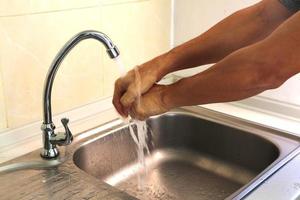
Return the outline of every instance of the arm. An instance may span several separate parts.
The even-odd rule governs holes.
[[[163,64],[160,76],[160,78],[166,74],[174,71],[218,62],[228,55],[236,50],[255,43],[265,38],[279,26],[283,22],[293,14],[292,12],[288,10],[277,0],[265,0],[242,10],[238,11],[220,22],[203,34],[194,39],[183,44],[173,49],[162,57],[158,57],[158,59],[162,59]]]
[[[132,108],[133,117],[141,119],[164,112],[168,110],[176,107],[203,104],[221,102],[225,102],[239,100],[255,95],[269,89],[277,88],[292,76],[300,72],[300,12],[298,12],[283,24],[267,38],[260,42],[245,48],[239,50],[233,53],[209,69],[199,74],[192,77],[183,79],[175,84],[168,86],[156,86],[143,96],[141,101],[141,105],[135,105]]]
[[[243,47],[261,40],[268,35],[293,13],[287,10],[278,0],[264,0],[255,5],[237,12],[222,21],[202,35],[174,49],[167,53],[157,57],[149,61],[138,67],[141,94],[145,93],[158,81],[164,76],[169,73],[178,70],[197,66],[210,63],[215,63],[228,55],[234,51]],[[135,70],[131,70],[127,74],[116,81],[114,94],[113,103],[118,112],[123,116],[127,116],[130,107],[139,94],[138,93],[136,82],[136,74]]]

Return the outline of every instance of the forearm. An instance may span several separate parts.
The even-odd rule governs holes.
[[[264,0],[264,1],[245,9],[239,11],[228,17],[200,36],[177,47],[159,58],[163,60],[164,66],[161,72],[161,76],[174,71],[217,62],[236,50],[254,43],[263,39],[267,36],[285,20],[292,14],[276,0]]]
[[[141,102],[132,104],[130,108],[131,116],[142,120],[150,116],[161,114],[173,108],[184,106],[233,101],[240,100],[258,94],[263,91],[270,89],[276,88],[283,84],[287,79],[300,72],[300,10],[283,23],[266,38],[252,45],[240,49],[232,53],[207,70],[194,76],[183,79],[173,84],[165,86],[163,85],[156,85],[141,96]]]
[[[236,101],[258,94],[266,90],[278,87],[291,77],[300,72],[300,18],[300,12],[298,12],[275,30],[272,34],[262,41],[250,46],[239,50],[233,53],[209,69],[192,77],[184,79],[172,85],[167,86],[162,96],[164,104],[169,108],[210,103]]]
[[[207,70],[201,73],[191,77],[183,79],[174,84],[166,87],[162,96],[163,102],[168,109],[171,109],[176,107],[196,105],[212,103],[227,102],[239,100],[255,95],[265,90],[270,87],[267,83],[267,80],[262,81],[262,73],[259,73],[259,69],[253,64],[255,63],[249,64],[248,58],[241,58],[240,53],[235,53]]]

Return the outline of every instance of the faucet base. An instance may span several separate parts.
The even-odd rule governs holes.
[[[40,154],[42,158],[47,159],[52,159],[58,157],[59,153],[58,149],[55,147],[51,149],[42,149],[41,153]]]

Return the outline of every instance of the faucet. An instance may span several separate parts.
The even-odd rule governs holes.
[[[43,148],[41,152],[41,157],[45,159],[49,159],[56,158],[59,154],[57,146],[65,146],[71,144],[73,137],[71,132],[68,126],[69,119],[65,118],[61,119],[65,132],[61,132],[55,133],[55,126],[52,120],[51,96],[52,88],[55,76],[58,69],[60,65],[66,56],[79,42],[83,40],[92,38],[97,40],[103,44],[106,48],[108,54],[111,59],[115,58],[119,56],[119,51],[117,47],[113,43],[108,36],[100,32],[94,31],[84,31],[79,33],[69,40],[63,47],[56,56],[53,61],[49,69],[45,82],[44,86],[43,99],[43,123],[41,127],[42,132],[43,144]]]

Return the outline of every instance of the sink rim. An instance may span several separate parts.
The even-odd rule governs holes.
[[[204,108],[194,106],[192,107],[186,107],[172,110],[164,115],[171,115],[182,114],[192,116],[227,126],[232,128],[237,129],[248,132],[251,134],[255,134],[256,136],[269,141],[277,147],[279,151],[279,155],[277,159],[267,167],[253,179],[249,183],[245,185],[234,193],[230,195],[227,199],[240,199],[244,197],[252,191],[285,164],[297,155],[300,151],[299,147],[300,143],[300,138],[293,135],[289,135],[289,133],[284,131],[278,130],[259,124],[214,111]],[[72,158],[73,164],[84,173],[88,174],[78,167],[74,160],[76,153],[80,149],[87,145],[107,136],[115,132],[128,126],[128,125],[119,120],[118,124],[111,128],[107,129],[92,136],[92,138],[80,143],[74,150]],[[282,141],[284,143],[289,143],[288,147],[293,145],[293,148],[287,149],[283,149],[284,144],[278,144],[278,141]],[[105,181],[95,178],[98,180],[103,182]],[[159,116],[155,116],[152,118],[156,118]],[[111,121],[116,122],[117,120]]]
[[[186,107],[175,109],[162,115],[173,115],[180,114],[187,115],[195,117],[219,124],[250,133],[255,135],[258,137],[269,141],[273,144],[278,148],[280,153],[279,158],[283,152],[282,147],[278,144],[278,140],[286,140],[287,143],[294,143],[295,146],[300,146],[300,137],[290,134],[289,132],[280,130],[260,124],[243,119],[221,113],[204,108],[197,109],[200,107],[192,106],[194,107]],[[78,149],[106,136],[111,134],[128,126],[129,125],[120,119],[116,119],[97,127],[89,130],[79,134],[75,137],[72,146],[76,145],[75,153]],[[94,131],[92,130],[99,129],[99,133],[89,134],[89,131]],[[154,119],[159,117],[161,115],[150,117]],[[82,139],[86,140],[78,145],[78,144]],[[93,137],[88,140],[85,139],[88,137]]]

